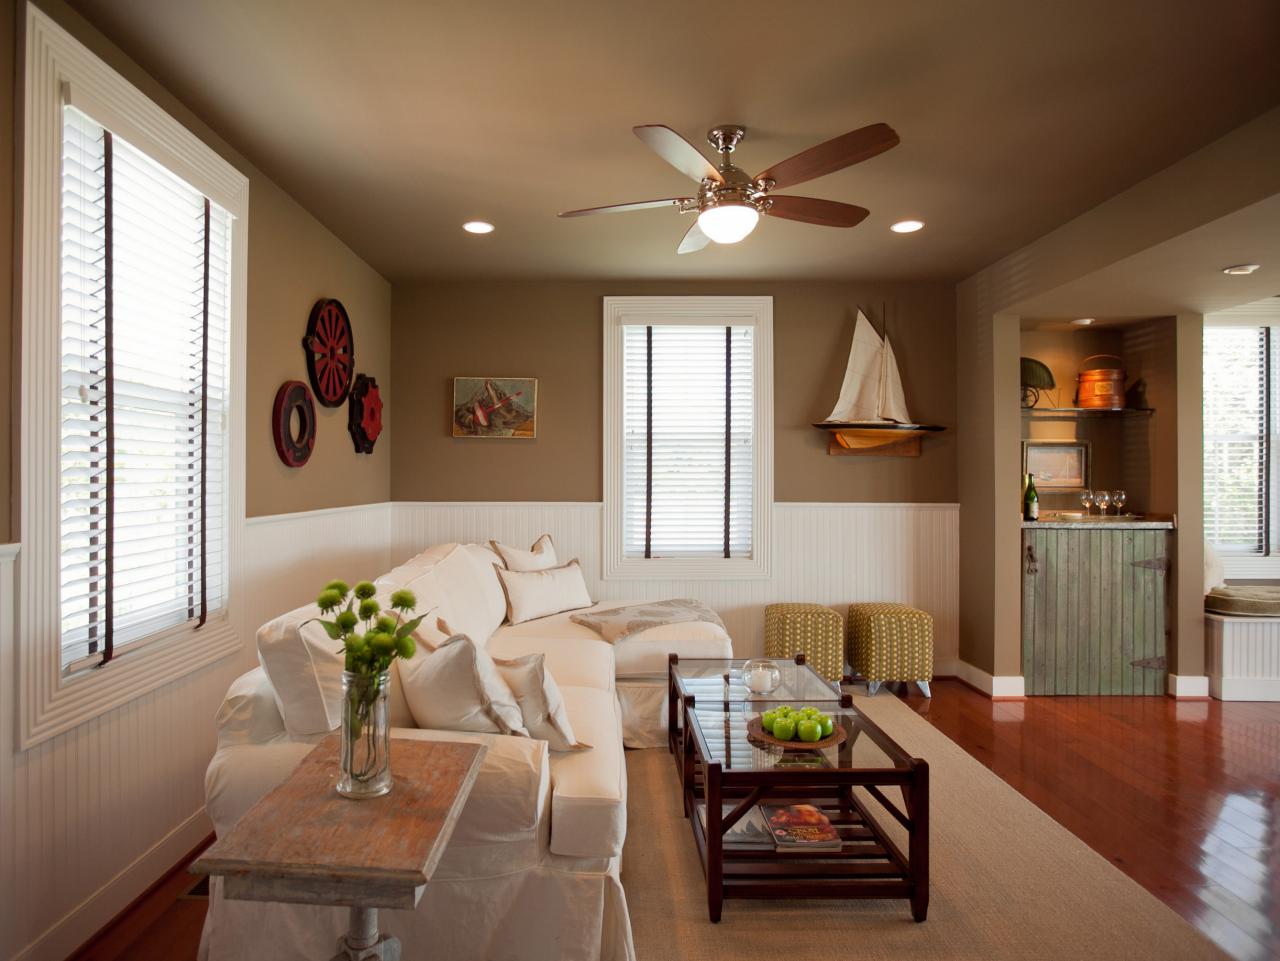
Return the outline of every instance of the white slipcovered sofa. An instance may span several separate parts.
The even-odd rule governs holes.
[[[719,625],[686,624],[657,627],[612,646],[564,613],[505,626],[506,601],[493,566],[500,559],[485,546],[446,544],[434,546],[375,580],[381,594],[406,586],[417,593],[419,613],[431,611],[502,659],[541,652],[562,693],[574,732],[591,750],[551,753],[546,742],[524,737],[417,729],[393,674],[390,708],[394,736],[436,740],[481,741],[489,746],[481,770],[448,849],[416,910],[380,912],[382,929],[401,938],[406,961],[416,958],[621,961],[634,958],[628,912],[618,870],[626,831],[626,772],[623,741],[646,747],[665,742],[665,668],[671,651],[686,657],[731,657],[731,640]],[[319,625],[304,626],[318,611],[307,606],[271,621],[257,632],[261,666],[234,681],[217,716],[218,748],[206,775],[206,806],[218,834],[223,835],[257,800],[285,778],[318,741],[339,724],[341,663]],[[329,956],[346,923],[345,909],[228,900],[214,879],[200,954],[207,961],[308,961]]]

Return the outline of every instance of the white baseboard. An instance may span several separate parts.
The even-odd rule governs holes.
[[[964,682],[993,698],[1025,698],[1025,680],[1021,675],[995,676],[963,660],[956,660],[954,674]]]
[[[1209,677],[1205,675],[1182,675],[1168,674],[1167,679],[1167,691],[1169,695],[1178,698],[1206,698],[1210,697]]]
[[[1212,697],[1226,701],[1280,701],[1280,678],[1245,678],[1223,677],[1212,675],[1209,679],[1209,691]]]
[[[202,808],[194,813],[82,903],[66,914],[36,940],[18,952],[11,961],[62,961],[97,933],[149,887],[170,870],[213,830],[212,824]]]

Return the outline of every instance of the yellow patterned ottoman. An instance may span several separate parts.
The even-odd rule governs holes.
[[[843,625],[839,613],[828,607],[811,603],[778,603],[765,606],[764,648],[766,657],[778,659],[792,657],[797,653],[805,653],[806,661],[819,674],[830,681],[839,681],[844,673]]]
[[[933,669],[933,619],[929,614],[904,603],[852,603],[848,609],[847,630],[847,657],[855,674],[860,674],[868,680],[868,692],[874,695],[883,681],[915,681],[926,698],[930,696],[929,684]]]

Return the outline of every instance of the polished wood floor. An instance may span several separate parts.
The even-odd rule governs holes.
[[[934,697],[926,700],[914,690],[902,698],[922,716],[1030,800],[1205,933],[1237,961],[1269,961],[1280,958],[1280,704],[1175,701],[1165,697],[1039,697],[1020,702],[994,702],[956,681],[938,681],[932,686]]]
[[[1224,704],[1220,702],[1178,702],[1162,697],[1036,697],[1023,702],[993,702],[957,681],[935,681],[931,700],[914,690],[896,692],[921,716],[1210,937],[1237,961],[1280,960],[1280,704]],[[198,878],[179,870],[76,956],[76,961],[194,961],[205,909]]]

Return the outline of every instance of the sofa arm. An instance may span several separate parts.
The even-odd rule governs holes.
[[[232,682],[215,716],[215,723],[219,748],[236,744],[267,743],[286,736],[285,725],[277,704],[272,686],[263,668],[258,667],[242,675]]]
[[[451,845],[480,844],[535,837],[546,815],[550,794],[550,769],[546,742],[523,737],[430,730],[394,728],[392,738],[483,743],[489,747],[457,827]],[[223,836],[256,801],[285,780],[318,741],[281,738],[267,743],[235,743],[219,747],[206,773],[206,808],[219,836]]]

